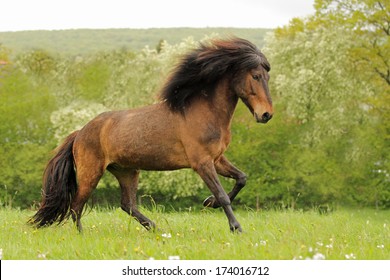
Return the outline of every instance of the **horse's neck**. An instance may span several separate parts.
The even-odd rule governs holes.
[[[235,110],[238,102],[238,98],[236,94],[233,93],[229,85],[229,81],[226,79],[219,84],[216,88],[216,91],[212,100],[212,105],[211,107],[213,112],[217,117],[223,123],[230,128],[231,123],[233,116]]]
[[[210,96],[205,93],[204,95],[200,95],[197,99],[193,100],[191,106],[188,107],[186,111],[186,115],[185,119],[188,124],[195,124],[199,123],[199,120],[209,124],[209,127],[216,127],[230,131],[231,124],[235,108],[238,102],[238,97],[231,90],[229,86],[229,81],[226,79],[225,81],[221,81],[216,87],[214,93]]]

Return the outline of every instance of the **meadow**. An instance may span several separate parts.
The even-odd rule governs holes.
[[[326,214],[322,214],[315,210],[309,211],[263,211],[241,210],[236,211],[236,215],[244,230],[243,234],[233,234],[229,232],[227,221],[222,211],[208,209],[166,213],[157,208],[152,210],[143,209],[144,213],[157,223],[158,228],[150,233],[119,209],[94,209],[87,211],[83,218],[84,232],[80,235],[70,220],[63,225],[39,229],[32,228],[25,223],[33,213],[32,211],[1,208],[0,213],[0,247],[3,260],[40,259],[71,260],[76,259],[109,260],[113,259],[136,260],[165,260],[169,259],[194,260],[216,259],[225,260],[237,259],[242,260],[267,259],[276,260],[310,259],[327,260],[369,260],[390,259],[390,211],[360,210],[339,210]]]

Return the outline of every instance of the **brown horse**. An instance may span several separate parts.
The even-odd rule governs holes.
[[[274,113],[268,87],[270,65],[264,55],[249,41],[237,38],[227,40],[217,40],[204,44],[183,57],[162,89],[160,103],[137,109],[102,113],[79,130],[69,135],[48,164],[44,173],[42,201],[38,211],[29,221],[39,227],[62,222],[71,215],[79,230],[83,230],[80,220],[84,205],[97,185],[105,170],[111,172],[119,182],[121,190],[121,208],[140,222],[145,228],[150,229],[155,227],[154,223],[142,214],[136,207],[136,195],[140,170],[172,170],[191,167],[204,181],[213,195],[204,201],[204,206],[215,207],[222,207],[227,217],[231,231],[241,231],[241,226],[233,214],[231,203],[246,183],[246,175],[230,163],[224,155],[231,139],[231,126],[233,114],[239,99],[243,101],[249,109],[257,122],[264,123],[268,122]],[[230,194],[225,193],[217,174],[237,180]]]

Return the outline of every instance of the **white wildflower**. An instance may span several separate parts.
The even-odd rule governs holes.
[[[300,254],[298,257],[294,257],[293,260],[303,260],[303,258]]]
[[[164,238],[171,238],[172,237],[171,233],[163,233],[161,236]]]
[[[352,253],[348,255],[347,253],[345,256],[345,258],[348,259],[356,259],[356,256]]]
[[[265,240],[260,240],[260,245],[265,246],[267,245],[267,241]]]
[[[326,258],[324,257],[326,256],[320,253],[316,253],[313,257],[312,259],[315,260],[325,260]]]
[[[46,254],[42,253],[40,253],[39,255],[38,253],[38,258],[41,259],[46,259]]]
[[[377,245],[377,248],[380,249],[384,249],[385,246],[382,244],[381,245]]]
[[[180,260],[180,256],[176,256],[178,255],[174,256],[170,256],[169,255],[168,260]]]

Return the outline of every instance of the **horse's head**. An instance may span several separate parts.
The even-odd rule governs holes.
[[[235,90],[237,94],[246,105],[254,116],[257,122],[263,123],[267,123],[271,119],[273,115],[273,111],[272,100],[270,95],[268,86],[269,76],[268,71],[261,64],[257,68],[242,72],[242,75],[239,75]]]
[[[200,95],[210,97],[217,92],[217,84],[224,80],[224,85],[228,84],[229,93],[241,98],[254,116],[257,122],[264,123],[268,122],[273,116],[273,112],[272,101],[269,92],[268,85],[270,65],[263,53],[252,43],[244,39],[237,38],[233,38],[228,40],[215,40],[208,44],[203,44],[197,49],[182,58],[182,62],[174,71],[171,78],[165,86],[161,95],[162,100],[166,101],[171,109],[183,113],[184,109],[188,108],[191,101],[196,100],[193,96]]]

